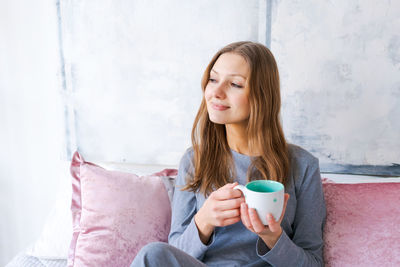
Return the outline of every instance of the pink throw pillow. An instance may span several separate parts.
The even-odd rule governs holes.
[[[328,182],[323,184],[327,210],[327,220],[324,232],[325,247],[324,248],[324,257],[326,266],[364,266],[400,266],[400,190],[400,183],[373,183],[351,184],[337,184]]]
[[[165,175],[176,175],[177,170],[166,170],[154,175],[140,177],[134,174],[115,171],[109,171],[92,163],[86,162],[77,151],[73,157],[71,165],[72,183],[73,188],[72,203],[71,207],[73,220],[73,234],[68,257],[68,266],[129,266],[140,249],[149,242],[158,241],[166,242],[170,228],[171,212],[170,201],[161,177]]]

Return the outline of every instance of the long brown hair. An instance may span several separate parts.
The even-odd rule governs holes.
[[[235,42],[224,47],[216,53],[207,67],[203,75],[201,86],[204,93],[210,77],[210,72],[218,58],[225,53],[234,53],[243,57],[249,65],[250,73],[246,86],[250,88],[249,98],[250,108],[250,114],[246,131],[248,135],[248,144],[250,151],[257,151],[260,155],[252,158],[252,163],[247,173],[247,181],[258,179],[267,179],[281,182],[286,185],[290,165],[288,148],[281,125],[279,117],[281,103],[279,74],[276,62],[270,50],[262,44],[250,42]],[[192,177],[187,182],[186,187],[182,190],[198,191],[206,195],[228,183],[233,181],[236,174],[231,151],[227,141],[225,125],[221,124],[216,124],[210,121],[204,96],[193,125],[192,132],[193,158],[194,172]]]

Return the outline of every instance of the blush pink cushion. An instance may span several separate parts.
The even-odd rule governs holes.
[[[327,210],[327,220],[324,231],[325,248],[324,249],[324,257],[326,266],[400,266],[400,183],[375,183],[353,184],[337,184],[328,182],[323,184]]]
[[[77,151],[73,157],[71,165],[71,173],[73,177],[72,213],[73,221],[73,234],[68,257],[68,266],[129,266],[140,249],[149,242],[158,241],[166,242],[170,228],[171,212],[170,201],[160,176],[167,175],[176,175],[176,170],[165,170],[155,175],[140,177],[134,174],[115,171],[109,171],[89,162],[85,162]]]

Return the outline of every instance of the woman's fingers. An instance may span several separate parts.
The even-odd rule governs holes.
[[[280,225],[285,213],[287,205],[288,199],[289,201],[290,195],[285,193],[284,200],[284,204],[281,217],[277,222],[271,213],[267,214],[267,220],[268,226],[265,226],[260,219],[255,209],[251,208],[249,209],[246,203],[241,203],[240,214],[242,222],[245,226],[247,228],[253,232],[260,235],[280,235],[282,229]]]
[[[242,194],[240,190],[233,189],[237,184],[238,183],[234,183],[232,184],[228,184],[213,192],[212,194],[214,199],[219,200],[226,200],[230,199],[239,198],[243,195]]]
[[[264,231],[266,227],[265,226],[261,221],[255,209],[251,208],[249,210],[249,215],[250,221],[254,230],[256,233],[260,233]]]
[[[241,202],[242,204],[245,200],[244,197],[238,197],[240,198],[236,198],[227,200],[220,201],[217,208],[220,210],[225,210],[236,209],[240,208]]]
[[[280,222],[277,222],[274,217],[271,213],[268,213],[267,215],[267,219],[269,230],[272,232],[276,232],[280,231],[281,225],[280,227]]]
[[[240,221],[240,213],[239,209],[233,209],[231,210],[219,211],[219,212],[214,214],[215,227],[216,226],[226,226],[237,222]]]
[[[212,193],[205,201],[202,206],[197,213],[195,217],[198,228],[206,229],[208,231],[202,231],[208,233],[210,229],[213,230],[215,226],[224,226],[232,224],[240,221],[240,203],[244,201],[244,197],[241,197],[241,191],[232,189],[239,183],[236,182],[234,183],[227,184]]]
[[[241,220],[240,216],[236,216],[238,217],[235,217],[224,220],[221,226],[226,226],[239,222]]]
[[[240,211],[242,223],[246,226],[245,227],[251,230],[253,230],[250,220],[248,210],[247,204],[242,202]]]
[[[236,217],[240,217],[240,213],[239,209],[233,209],[229,210],[226,210],[222,211],[218,214],[220,214],[220,219],[224,220],[229,218]]]
[[[255,231],[251,222],[251,221],[249,213],[248,205],[246,203],[242,203],[240,212],[241,214],[241,220],[245,227],[249,230],[253,232],[255,232]]]

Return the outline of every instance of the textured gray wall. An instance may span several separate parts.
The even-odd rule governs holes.
[[[265,39],[265,1],[201,1],[114,1],[61,1],[59,15],[62,29],[61,36],[66,80],[65,89],[69,104],[66,113],[70,131],[68,137],[71,148],[78,147],[88,160],[123,161],[146,164],[177,164],[185,149],[190,146],[190,133],[195,114],[199,106],[201,98],[200,80],[204,69],[215,52],[223,46],[233,41]]]
[[[282,77],[283,109],[283,120],[288,139],[310,150],[319,157],[323,171],[370,173],[400,174],[400,168],[395,166],[389,167],[393,163],[400,164],[400,1],[312,1],[302,2],[287,0],[272,3],[272,50],[278,61]],[[382,165],[377,168],[371,165]]]
[[[68,137],[71,151],[78,147],[89,159],[143,163],[176,164],[186,147],[190,146],[190,132],[193,120],[201,98],[200,83],[202,72],[214,52],[225,44],[240,40],[251,40],[265,43],[270,46],[277,59],[281,71],[283,103],[282,116],[285,131],[289,141],[301,145],[319,157],[323,171],[331,172],[400,175],[400,157],[400,77],[399,73],[400,59],[400,2],[382,1],[309,1],[305,3],[296,1],[219,1],[217,5],[212,1],[120,1],[95,2],[61,1],[60,20],[66,84],[65,89],[68,100],[67,117],[70,131]]]

